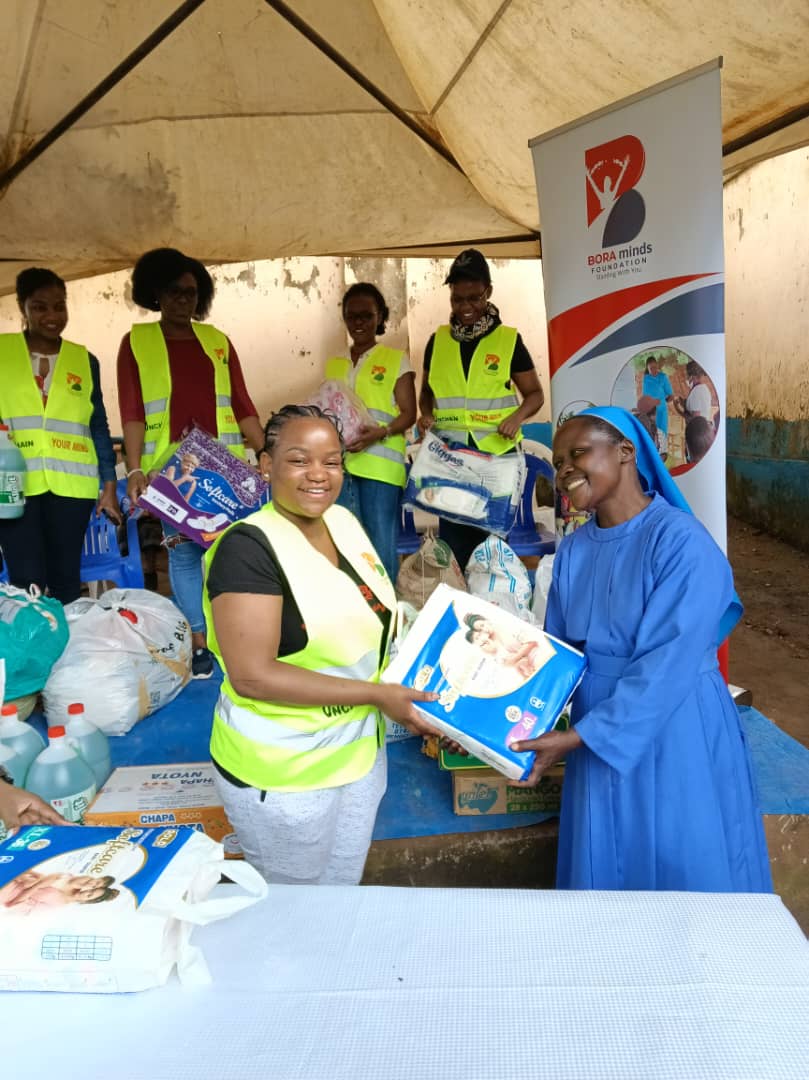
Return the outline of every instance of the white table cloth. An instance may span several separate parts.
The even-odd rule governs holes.
[[[230,920],[195,932],[195,939],[204,949],[215,981],[210,987],[185,991],[177,982],[139,995],[1,994],[2,1075],[17,1080],[117,1077],[123,1080],[449,1080],[456,1078],[591,1080],[805,1080],[809,1077],[809,942],[776,896],[363,888],[273,887],[267,900]]]

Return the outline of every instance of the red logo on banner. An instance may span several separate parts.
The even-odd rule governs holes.
[[[602,247],[629,242],[637,236],[645,222],[645,206],[643,198],[635,188],[643,173],[645,165],[645,153],[643,145],[636,136],[625,135],[585,151],[585,178],[587,217],[588,228],[599,218],[605,219]]]

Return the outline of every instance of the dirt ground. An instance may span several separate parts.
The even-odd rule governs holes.
[[[730,678],[732,683],[752,691],[754,706],[794,738],[809,746],[809,566],[809,554],[773,538],[766,533],[734,518],[728,518],[728,553],[734,571],[737,591],[745,607],[743,618],[730,639]]]

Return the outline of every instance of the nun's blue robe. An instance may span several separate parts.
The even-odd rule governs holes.
[[[546,630],[586,652],[589,668],[574,698],[572,720],[585,744],[568,756],[561,812],[557,888],[758,892],[772,889],[767,853],[747,752],[736,708],[716,664],[718,622],[734,596],[729,562],[698,520],[655,495],[647,508],[631,520],[613,528],[599,529],[594,519],[563,540],[556,558],[546,617]]]

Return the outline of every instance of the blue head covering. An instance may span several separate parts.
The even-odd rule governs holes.
[[[651,437],[639,419],[625,409],[613,406],[585,408],[578,416],[594,416],[606,421],[634,445],[636,452],[636,464],[644,489],[649,492],[655,492],[671,505],[692,514],[692,510],[666,468]],[[733,598],[720,620],[718,646],[726,639],[741,617],[744,607],[734,590]]]

